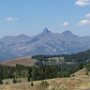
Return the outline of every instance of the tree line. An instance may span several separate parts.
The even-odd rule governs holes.
[[[85,51],[77,53],[70,54],[56,55],[36,55],[32,56],[32,59],[35,59],[41,61],[48,61],[48,58],[59,57],[64,57],[66,63],[67,62],[79,62],[77,63],[81,62],[80,63],[84,62],[82,63],[87,62],[88,59],[90,62],[90,50],[86,50],[88,51]]]
[[[13,82],[16,83],[16,80],[19,78],[26,78],[28,82],[29,80],[29,82],[31,81],[42,80],[55,78],[62,77],[70,77],[70,75],[80,69],[81,69],[81,66],[78,64],[69,64],[71,65],[64,63],[61,65],[45,65],[45,64],[41,66],[33,66],[31,67],[20,65],[17,64],[15,67],[6,66],[0,65],[0,84],[4,83],[1,81],[4,79],[11,79],[9,78],[13,79]]]

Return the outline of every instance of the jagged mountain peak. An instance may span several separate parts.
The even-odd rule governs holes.
[[[49,31],[49,30],[46,26],[43,30],[43,33],[46,34],[51,33],[51,31]]]
[[[43,30],[38,36],[43,37],[43,36],[46,37],[52,35],[52,33],[46,26]]]
[[[52,33],[51,30],[50,32],[46,26],[43,31],[39,34],[35,36],[28,38],[28,36],[26,35],[20,34],[22,35],[14,36],[16,37],[11,36],[4,38],[3,37],[0,41],[0,50],[2,53],[0,56],[1,60],[6,60],[11,58],[25,56],[29,56],[41,54],[48,54],[52,55],[53,53],[53,55],[58,54],[67,54],[65,53],[69,54],[74,53],[81,51],[85,51],[84,50],[90,49],[90,37],[80,37],[72,33],[71,31],[67,30],[66,30],[62,33]],[[3,57],[2,55],[3,53]],[[11,57],[8,57],[9,56]]]

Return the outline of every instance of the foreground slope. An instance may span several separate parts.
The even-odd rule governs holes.
[[[15,84],[2,85],[0,86],[0,90],[90,90],[90,77],[78,77],[80,78],[76,77],[78,78],[74,77],[70,77],[72,78],[59,78],[48,80],[47,80],[49,84],[49,86],[47,87],[43,87],[40,83],[42,82],[40,81],[36,81],[34,82],[34,86],[32,87],[31,88],[30,83],[26,82],[19,83]]]

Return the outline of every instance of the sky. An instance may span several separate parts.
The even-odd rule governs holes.
[[[58,33],[64,32],[65,30],[69,30],[75,34],[79,35],[80,36],[84,36],[89,35],[90,37],[90,0],[0,0],[0,37],[9,36],[14,36],[22,34],[25,34],[31,36],[37,35],[38,33],[42,32],[45,27],[47,27],[51,32]]]

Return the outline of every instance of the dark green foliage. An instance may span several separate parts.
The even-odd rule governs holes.
[[[86,63],[85,66],[88,71],[90,71],[90,63]]]
[[[56,56],[60,57],[57,55],[36,55],[31,57],[33,58],[31,59],[35,59],[41,61],[48,61],[48,58],[58,57]]]
[[[15,68],[15,75],[16,73],[15,77],[17,78],[26,77],[27,75],[27,67],[23,66],[24,65],[19,65],[17,64]]]
[[[0,79],[0,84],[3,84],[3,81],[1,76]]]
[[[62,63],[64,64],[51,65],[47,65],[43,64],[43,66],[33,67],[27,67],[20,65],[16,65],[16,67],[14,67],[2,66],[1,64],[0,73],[1,71],[0,76],[1,77],[4,79],[13,78],[13,83],[16,83],[19,78],[24,78],[22,77],[26,78],[27,76],[28,82],[31,82],[35,80],[42,80],[54,78],[59,77],[68,77],[75,72],[80,69],[81,69],[82,65],[80,63],[80,65],[76,63],[72,64]],[[23,72],[24,71],[26,72]]]
[[[14,76],[13,81],[13,83],[17,83],[17,81]]]
[[[32,77],[32,68],[29,68],[28,70],[28,74],[27,77],[29,83]]]
[[[47,61],[49,57],[48,55],[35,55],[37,56],[32,56],[32,59],[36,59],[42,61]]]
[[[84,67],[84,63],[80,63],[79,68],[79,69],[83,69]]]
[[[20,79],[18,82],[22,82]]]
[[[31,86],[34,86],[33,82],[31,82]]]
[[[8,78],[12,78],[13,76],[13,74],[15,70],[15,68],[7,66],[0,65],[0,77],[2,77],[4,79]]]
[[[32,67],[32,78],[31,76],[32,80],[43,80],[57,77],[63,77],[61,76],[66,77],[68,77],[73,73],[78,70],[79,70],[79,65],[75,64],[71,65],[64,64],[62,68],[62,71],[61,69],[61,65],[47,65],[40,67]]]
[[[86,70],[86,75],[89,76],[88,70],[87,72]]]
[[[31,57],[34,59],[38,59],[36,60],[45,61],[49,59],[47,58],[60,57],[64,57],[66,62],[86,62],[88,59],[90,62],[90,50],[89,50],[87,51],[86,51],[78,53],[68,55],[64,54],[66,55],[37,55]]]
[[[28,75],[27,78],[28,82],[30,82],[30,77]]]
[[[20,65],[16,65],[16,67],[13,67],[0,65],[0,77],[2,77],[2,79],[6,79],[15,77],[16,78],[20,78],[28,76],[27,75],[28,67],[27,67]]]

